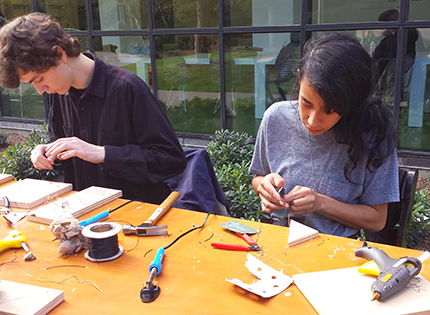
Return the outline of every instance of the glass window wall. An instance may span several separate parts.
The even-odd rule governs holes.
[[[131,30],[148,29],[148,9],[146,0],[91,0],[92,14],[92,22],[94,30]]]
[[[265,33],[261,34],[230,34],[225,37],[224,57],[225,67],[225,83],[227,128],[242,132],[246,132],[255,136],[257,132],[265,110],[272,104],[277,101],[289,99],[290,92],[295,80],[295,75],[297,60],[300,55],[300,42],[299,33]]]
[[[307,38],[328,31],[346,32],[356,37],[375,60],[375,96],[384,100],[398,116],[399,129],[398,148],[420,152],[430,151],[430,129],[428,125],[430,109],[430,0],[385,0],[357,2],[350,0],[164,0],[152,0],[152,16],[148,10],[148,0],[9,0],[0,2],[0,18],[4,16],[3,22],[33,11],[45,12],[55,17],[68,32],[79,39],[83,51],[92,51],[104,61],[127,69],[137,74],[151,87],[164,107],[176,131],[180,133],[212,134],[216,130],[227,128],[255,136],[265,110],[275,102],[289,99],[295,77],[301,45],[300,36]],[[1,111],[4,118],[44,119],[42,96],[38,95],[32,86],[23,84],[16,90],[1,89]],[[302,7],[307,7],[307,16],[302,15]],[[397,56],[397,51],[403,52],[402,59]],[[407,12],[399,12],[401,8],[407,8]],[[398,47],[399,42],[404,43],[404,47]],[[156,57],[151,64],[151,55]],[[387,23],[393,29],[386,29]]]
[[[301,15],[301,0],[270,0],[270,6],[266,0],[225,0],[223,6],[224,22],[224,26],[277,26],[299,24]]]
[[[148,84],[150,83],[150,66],[151,62],[150,57],[149,39],[145,36],[101,36],[93,38],[94,44],[94,52],[96,56],[105,62],[128,70],[136,74]]]
[[[345,0],[340,1],[338,0],[313,0],[309,2],[309,23],[314,24],[339,23],[364,22],[373,22],[377,21],[380,14],[388,10],[393,9],[399,10],[400,4],[400,0],[382,1],[367,1]]]
[[[218,0],[154,0],[153,4],[154,24],[155,28],[195,28],[218,27]]]
[[[416,30],[418,34],[418,38],[416,42],[416,55],[413,59],[409,56],[405,57],[406,62],[405,71],[406,71],[404,88],[400,105],[399,122],[399,147],[403,149],[413,149],[430,150],[430,29],[421,28]]]
[[[409,20],[430,20],[430,9],[429,11],[430,5],[430,0],[410,0],[409,2],[408,0],[409,8]]]
[[[72,31],[81,30],[87,30],[88,28],[86,16],[86,11],[85,0],[40,0],[36,2],[36,11],[45,13],[50,15],[54,17],[60,24],[64,29]]]
[[[160,101],[165,108],[168,116],[175,130],[182,132],[190,132],[211,134],[222,128],[222,113],[220,93],[220,68],[218,48],[218,37],[214,35],[200,35],[164,35],[155,37],[157,59],[156,64],[158,95]]]

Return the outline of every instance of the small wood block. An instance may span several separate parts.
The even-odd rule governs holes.
[[[15,315],[43,315],[48,313],[65,300],[63,291],[41,287],[2,280],[0,283],[0,314]]]
[[[4,207],[4,201],[1,197],[5,196],[9,199],[10,207],[14,207],[28,209],[35,207],[47,201],[51,198],[59,196],[64,193],[72,190],[72,184],[33,179],[24,179],[0,189],[0,205]]]
[[[40,207],[27,214],[27,220],[30,221],[45,224],[49,224],[61,216],[66,215],[71,215],[77,218],[114,200],[122,196],[122,191],[113,189],[94,186],[88,188],[63,198],[55,200],[48,204]]]
[[[10,174],[0,174],[0,185],[1,185],[10,181],[14,180],[14,176]]]
[[[303,224],[291,219],[289,229],[288,246],[292,246],[307,240],[309,240],[317,236],[319,232],[316,230]]]

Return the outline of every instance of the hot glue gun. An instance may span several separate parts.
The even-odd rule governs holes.
[[[364,242],[364,246],[355,250],[355,255],[358,257],[364,258],[370,261],[373,260],[378,266],[380,271],[376,280],[371,287],[372,294],[373,292],[372,300],[382,301],[400,290],[410,282],[412,278],[420,273],[422,265],[419,259],[411,257],[405,257],[397,259],[390,258],[385,252],[378,248],[368,246]]]

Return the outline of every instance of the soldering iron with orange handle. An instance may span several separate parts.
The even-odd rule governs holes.
[[[355,250],[355,256],[375,261],[379,268],[380,272],[376,280],[371,286],[371,290],[373,294],[372,299],[373,300],[381,301],[391,296],[406,286],[410,282],[412,278],[419,274],[421,270],[422,264],[419,259],[411,257],[405,257],[397,259],[390,258],[385,252],[378,248],[374,247],[364,246]]]

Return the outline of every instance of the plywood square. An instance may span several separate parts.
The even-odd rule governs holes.
[[[14,176],[10,174],[0,174],[0,185],[8,182],[14,180]]]
[[[72,184],[33,179],[24,179],[0,189],[0,205],[4,206],[4,201],[1,197],[6,196],[9,200],[10,206],[13,207],[28,209],[35,207],[51,199],[71,190],[72,190]]]
[[[376,277],[358,273],[358,267],[347,268],[293,275],[294,282],[316,311],[321,315],[364,315],[389,315],[412,314],[430,314],[430,283],[425,278],[418,276],[412,279],[409,285],[385,300],[381,301],[371,301],[372,296],[371,287],[372,283],[376,280]]]
[[[43,315],[48,313],[52,310],[64,300],[64,292],[59,290],[52,289],[7,281],[2,280],[0,283],[0,314],[13,315]]]
[[[113,189],[93,186],[63,198],[59,198],[46,205],[40,207],[31,212],[26,216],[29,221],[45,224],[49,224],[56,219],[64,215],[71,215],[77,218],[97,208],[122,196],[122,191]]]
[[[288,246],[292,246],[304,241],[314,238],[314,237],[318,236],[318,231],[312,228],[298,222],[294,220],[290,220],[289,232],[288,241]]]

